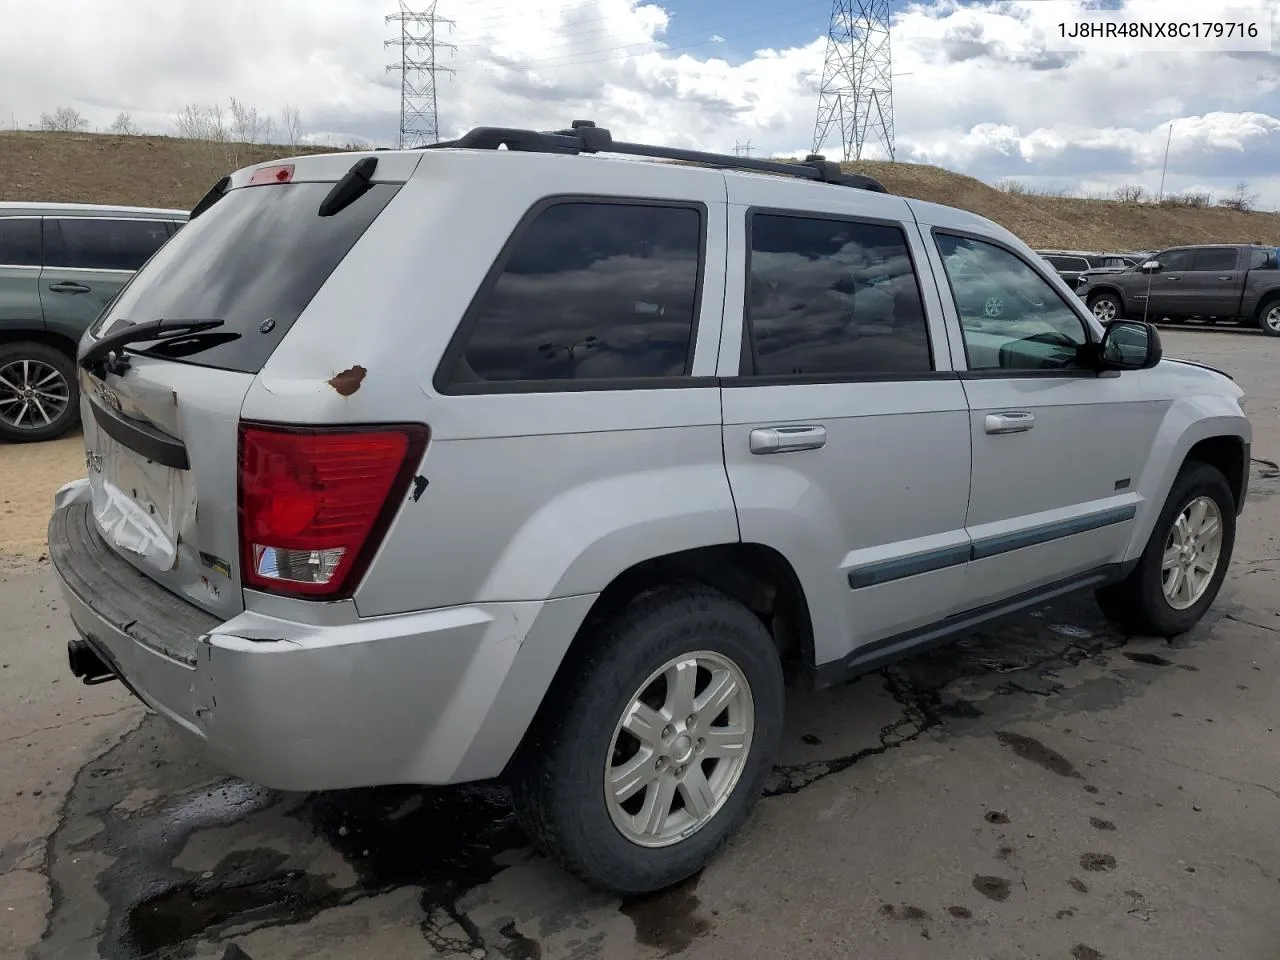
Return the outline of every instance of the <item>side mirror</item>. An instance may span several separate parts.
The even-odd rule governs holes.
[[[1103,369],[1124,370],[1140,370],[1155,367],[1164,356],[1159,332],[1155,325],[1144,321],[1114,320],[1107,326],[1100,345],[1098,354]]]
[[[1161,271],[1161,264],[1156,260],[1149,260],[1141,264],[1140,270],[1145,273],[1155,273]]]

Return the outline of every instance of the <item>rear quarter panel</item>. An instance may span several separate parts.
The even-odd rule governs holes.
[[[354,600],[361,617],[490,600],[538,600],[597,592],[631,564],[671,551],[738,540],[737,522],[722,459],[719,388],[714,378],[724,292],[725,185],[721,173],[655,164],[627,164],[627,177],[619,177],[620,161],[482,151],[425,152],[420,168],[335,272],[267,363],[245,400],[244,418],[299,423],[423,422],[432,434],[419,474],[421,495],[407,497]],[[704,203],[708,211],[707,246],[693,372],[703,385],[678,388],[443,396],[431,381],[455,328],[518,221],[540,198],[560,194],[689,200]],[[359,370],[359,389],[344,396],[328,383],[338,373]]]
[[[1239,311],[1241,318],[1254,318],[1262,304],[1280,297],[1280,270],[1267,269],[1250,270],[1246,276]]]

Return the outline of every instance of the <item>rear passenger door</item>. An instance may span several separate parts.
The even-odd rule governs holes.
[[[790,560],[805,586],[813,621],[816,664],[872,656],[895,645],[903,634],[948,616],[959,602],[969,543],[964,527],[971,464],[964,390],[952,370],[933,279],[927,273],[921,239],[903,199],[824,187],[826,198],[852,209],[848,215],[731,204],[724,340],[721,349],[725,458],[743,540],[771,545]]]
[[[1148,399],[1143,385],[1151,371],[1100,374],[1081,363],[1078,350],[1092,338],[1077,302],[1070,304],[1029,260],[997,238],[936,225],[932,231],[943,282],[953,294],[946,311],[954,311],[957,342],[953,352],[965,368],[960,375],[970,405],[973,466],[966,523],[974,554],[965,576],[964,607],[972,609],[1095,572],[1118,559],[1128,543],[1140,498],[1136,489],[1166,404]],[[995,299],[1002,305],[996,316],[977,305]]]
[[[1195,250],[1190,269],[1184,272],[1182,281],[1189,313],[1201,316],[1234,317],[1239,307],[1246,271],[1240,261],[1247,251],[1232,247],[1206,247]]]
[[[44,223],[44,266],[40,280],[40,296],[46,322],[50,329],[77,340],[129,278],[170,237],[170,228],[165,220],[85,217],[46,217]]]

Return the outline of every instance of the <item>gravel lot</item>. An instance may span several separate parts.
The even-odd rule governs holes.
[[[1276,958],[1280,949],[1280,702],[1273,693],[1280,670],[1280,518],[1274,497],[1280,489],[1280,341],[1241,331],[1165,330],[1166,351],[1228,369],[1248,390],[1256,460],[1232,570],[1221,598],[1202,628],[1172,644],[1123,635],[1102,621],[1089,596],[1058,603],[942,650],[792,704],[781,766],[749,827],[719,860],[685,887],[627,902],[588,893],[532,853],[496,791],[399,788],[310,795],[277,793],[225,778],[188,753],[116,683],[84,688],[66,672],[64,646],[71,628],[41,553],[52,491],[82,470],[80,437],[38,447],[0,447],[0,615],[0,956],[43,958],[422,958],[426,957],[581,958],[1001,958]]]

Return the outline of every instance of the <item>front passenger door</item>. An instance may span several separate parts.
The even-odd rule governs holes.
[[[1163,404],[1143,401],[1140,380],[1147,371],[1101,375],[1081,364],[1080,348],[1092,338],[1084,320],[1030,262],[995,239],[947,232],[935,229],[936,244],[952,293],[968,369],[960,373],[969,403],[973,466],[966,528],[973,543],[973,558],[965,572],[964,607],[972,608],[1000,601],[1087,573],[1116,560],[1127,546],[1139,497],[1134,490],[1161,417]]]

